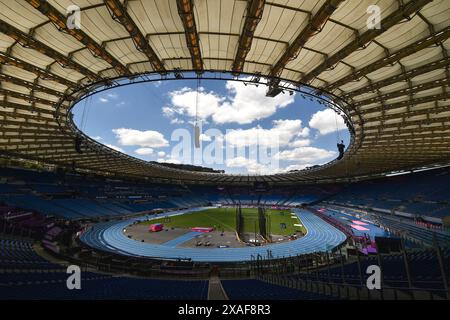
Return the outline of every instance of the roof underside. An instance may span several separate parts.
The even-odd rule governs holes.
[[[27,158],[67,167],[75,161],[77,167],[127,176],[155,177],[221,183],[246,183],[256,180],[284,183],[338,180],[352,176],[366,176],[403,169],[408,169],[448,162],[450,158],[450,107],[449,94],[450,0],[267,0],[124,0],[0,0],[1,7],[0,16],[0,151],[13,157]],[[74,144],[75,133],[67,121],[74,94],[94,83],[107,83],[111,79],[154,73],[169,77],[176,70],[203,72],[207,71],[258,74],[271,79],[290,81],[300,87],[307,84],[338,96],[347,102],[345,106],[355,129],[354,141],[342,160],[313,170],[259,177],[199,173],[165,169],[122,154],[93,141],[85,142],[82,155],[76,152]],[[71,3],[81,7],[81,29],[67,29],[66,24],[66,9]],[[381,9],[381,29],[367,29],[368,5],[377,4]]]

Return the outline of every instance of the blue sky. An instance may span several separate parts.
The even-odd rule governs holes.
[[[224,170],[228,173],[241,174],[266,174],[286,171],[328,162],[337,157],[336,146],[338,136],[348,145],[349,134],[340,116],[317,102],[302,98],[300,94],[281,94],[274,98],[265,97],[266,86],[245,86],[242,82],[230,81],[202,80],[197,98],[197,82],[193,80],[180,80],[136,84],[108,90],[92,96],[78,103],[73,110],[75,122],[79,128],[91,137],[108,146],[143,160],[180,163],[192,163]],[[202,128],[202,149],[195,151],[193,139],[171,141],[173,131],[182,129],[193,136],[193,125],[196,113],[198,122]],[[214,151],[214,161],[205,157],[197,157],[195,161],[193,153],[204,154],[207,145],[214,147],[223,146],[222,152]],[[272,150],[265,158],[252,157],[250,151],[257,146]],[[192,151],[183,153],[178,152],[183,142],[192,146]],[[213,136],[211,129],[215,129]]]

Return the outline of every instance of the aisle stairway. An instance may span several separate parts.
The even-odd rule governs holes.
[[[220,280],[218,276],[214,275],[216,276],[211,276],[210,280],[209,281],[208,296],[208,300],[229,300],[228,297],[223,288]]]

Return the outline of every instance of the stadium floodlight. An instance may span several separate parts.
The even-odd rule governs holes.
[[[269,85],[268,90],[266,92],[266,96],[269,97],[275,97],[280,94],[283,90],[279,86],[275,84],[276,85]]]
[[[179,68],[175,68],[174,75],[176,79],[183,79],[184,77],[182,73],[181,73]]]
[[[251,79],[250,82],[255,83],[258,88],[259,83],[261,79],[260,73],[256,73]]]

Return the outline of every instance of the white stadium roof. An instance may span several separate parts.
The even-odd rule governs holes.
[[[28,159],[69,168],[73,162],[80,168],[106,174],[167,179],[190,182],[247,183],[257,180],[278,183],[339,181],[354,176],[367,177],[403,169],[412,169],[448,163],[450,158],[450,106],[449,93],[450,0],[267,0],[103,0],[1,0],[0,20],[0,152],[12,158]],[[74,139],[78,134],[70,116],[70,110],[76,101],[90,91],[115,85],[119,81],[130,81],[144,75],[156,79],[174,78],[173,73],[194,71],[199,74],[228,72],[234,75],[257,74],[275,84],[286,81],[299,89],[308,86],[333,99],[350,119],[354,132],[352,142],[343,159],[310,170],[267,176],[239,176],[176,170],[148,163],[123,154],[85,137],[82,154],[75,152]],[[81,8],[82,29],[68,28],[66,10],[72,3]],[[381,29],[367,29],[368,7],[374,4],[381,8]]]

